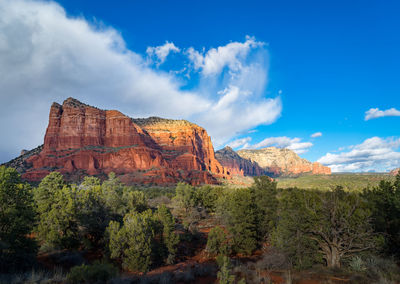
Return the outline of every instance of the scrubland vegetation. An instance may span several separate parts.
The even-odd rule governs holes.
[[[14,169],[0,166],[0,283],[196,283],[263,283],[298,283],[302,279],[312,279],[318,283],[397,283],[400,279],[400,272],[397,264],[400,256],[400,175],[393,180],[382,180],[378,185],[360,190],[343,189],[339,186],[329,189],[278,188],[277,183],[266,177],[255,177],[253,185],[247,188],[208,186],[193,187],[179,182],[175,189],[137,189],[124,185],[112,173],[104,182],[94,177],[86,177],[81,184],[67,184],[60,173],[54,172],[45,177],[36,188],[25,183]]]
[[[287,177],[277,178],[278,186],[280,188],[291,188],[296,187],[304,189],[309,189],[330,190],[338,186],[344,187],[342,189],[354,191],[356,190],[361,191],[367,188],[371,188],[379,186],[380,181],[382,180],[394,182],[395,178],[394,176],[388,174],[378,173],[334,173],[330,175],[318,175],[304,174],[298,177]]]

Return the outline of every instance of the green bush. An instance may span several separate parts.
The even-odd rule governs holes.
[[[210,230],[208,236],[206,250],[208,253],[213,254],[215,255],[220,254],[226,255],[230,253],[230,250],[227,238],[227,236],[221,227],[215,227]]]
[[[221,261],[220,259],[218,264],[220,267],[220,269],[218,273],[217,272],[217,277],[219,281],[220,284],[233,284],[235,280],[235,276],[232,273],[231,268],[232,270],[232,265],[230,260],[229,257],[225,256],[223,256]]]
[[[365,272],[368,278],[380,281],[380,283],[388,283],[393,282],[398,283],[400,280],[400,270],[395,260],[391,258],[384,258],[372,256],[364,260],[365,269],[366,267]]]
[[[359,256],[354,256],[356,257],[352,257],[349,263],[349,266],[352,271],[359,272],[364,271],[366,268],[365,264],[361,257]]]
[[[77,266],[73,267],[67,275],[67,279],[68,283],[103,283],[109,280],[114,277],[118,274],[118,269],[112,265],[113,264],[96,262],[91,265],[85,265]]]

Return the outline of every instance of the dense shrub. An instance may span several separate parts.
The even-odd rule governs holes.
[[[235,280],[235,276],[232,273],[232,265],[230,260],[229,257],[225,256],[223,256],[220,265],[219,263],[220,269],[218,273],[217,272],[217,277],[220,284],[233,284]]]
[[[204,186],[197,188],[195,194],[198,205],[206,209],[210,212],[214,212],[216,208],[216,203],[219,197],[223,194],[224,188],[219,186],[214,186],[204,185]]]
[[[197,205],[197,201],[195,193],[195,189],[190,185],[185,183],[178,183],[177,187],[176,188],[176,194],[173,200],[177,206],[178,208],[182,210],[184,215],[186,215],[189,213],[190,209]]]
[[[227,236],[222,228],[217,226],[211,229],[208,235],[206,250],[207,252],[213,255],[224,254],[222,255],[227,255],[230,253],[230,249],[228,241]]]
[[[90,265],[85,265],[77,266],[73,267],[67,275],[67,279],[68,283],[104,283],[114,277],[118,274],[118,269],[111,264],[105,263],[96,262]]]

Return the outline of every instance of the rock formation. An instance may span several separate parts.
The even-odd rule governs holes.
[[[233,149],[228,146],[215,152],[216,159],[220,162],[222,166],[226,168],[229,173],[233,175],[248,176],[257,176],[269,174],[255,162],[248,159],[243,158],[236,153]]]
[[[400,169],[400,168],[397,168],[389,172],[389,174],[395,176],[399,173]]]
[[[331,174],[331,168],[324,166],[317,162],[313,163],[304,159],[300,158],[296,153],[288,149],[284,148],[269,147],[257,150],[240,150],[237,152],[240,157],[244,158],[256,163],[267,172],[272,173],[273,176],[277,176],[286,175],[286,176],[297,175],[305,173],[318,174]]]
[[[51,106],[48,126],[44,140],[43,148],[29,155],[25,153],[18,163],[25,179],[32,181],[39,181],[51,171],[58,171],[65,175],[67,179],[74,180],[80,179],[84,175],[94,175],[103,176],[114,171],[125,183],[156,184],[171,184],[181,180],[192,184],[211,183],[217,183],[217,178],[230,178],[226,171],[215,158],[211,140],[206,131],[202,128],[192,123],[182,120],[171,120],[158,118],[132,119],[116,110],[102,110],[84,104],[73,98],[69,98],[61,105],[55,103]]]

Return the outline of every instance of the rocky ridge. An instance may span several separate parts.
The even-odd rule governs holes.
[[[400,169],[400,168],[395,168],[397,169],[393,169],[393,170],[389,172],[389,174],[395,176],[399,173]]]
[[[331,174],[331,169],[317,162],[313,163],[305,159],[300,158],[296,153],[291,150],[284,148],[268,147],[263,149],[251,150],[247,149],[238,151],[237,154],[241,157],[256,163],[267,172],[272,174],[274,176],[293,176],[305,173],[316,174]]]
[[[215,152],[216,159],[220,162],[222,166],[228,170],[230,174],[234,175],[247,176],[253,176],[268,175],[269,173],[258,165],[257,163],[252,161],[248,159],[243,158],[236,153],[233,149],[228,146]]]
[[[156,184],[171,184],[181,180],[192,184],[211,183],[217,183],[217,178],[231,178],[225,168],[215,159],[214,150],[210,138],[204,129],[192,123],[182,120],[172,120],[153,117],[145,119],[133,119],[115,110],[102,110],[85,104],[73,98],[69,98],[61,104],[53,103],[50,109],[49,122],[44,140],[44,145],[17,158],[19,170],[23,173],[22,177],[33,182],[41,179],[51,171],[58,171],[65,175],[67,179],[74,180],[78,179],[85,175],[92,175],[103,176],[114,171],[125,183]]]

